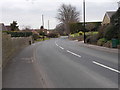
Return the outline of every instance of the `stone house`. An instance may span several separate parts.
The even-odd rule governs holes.
[[[110,23],[112,15],[115,14],[116,11],[108,11],[110,12],[106,12],[102,22],[101,24],[102,26],[107,25]]]
[[[6,31],[7,30],[4,24],[5,23],[0,23],[0,31]]]
[[[4,25],[4,23],[0,23],[0,31],[11,31],[11,26],[7,25]]]

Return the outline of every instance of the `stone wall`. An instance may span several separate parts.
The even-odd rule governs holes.
[[[0,31],[0,70],[2,66],[2,31]]]
[[[5,67],[8,61],[17,54],[20,50],[29,45],[29,41],[32,41],[32,38],[30,37],[11,37],[10,35],[3,33],[2,36],[2,67]]]

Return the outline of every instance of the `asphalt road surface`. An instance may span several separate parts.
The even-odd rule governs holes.
[[[120,72],[118,69],[118,54],[116,53],[112,53],[93,49],[86,47],[85,47],[78,42],[69,40],[65,37],[60,37],[62,38],[59,38],[47,40],[43,42],[39,42],[35,44],[33,44],[25,49],[18,55],[9,64],[5,69],[3,73],[3,86],[4,88],[15,87],[24,88],[22,87],[31,88],[37,88],[41,87],[54,88],[118,88],[118,75]],[[26,61],[30,63],[26,64]]]

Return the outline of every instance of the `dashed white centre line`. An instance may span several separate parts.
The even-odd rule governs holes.
[[[61,49],[65,49],[63,47],[59,46]]]
[[[72,54],[78,57],[82,57],[81,56],[68,50],[67,51],[67,52]]]
[[[57,46],[62,49],[64,49],[64,48],[60,46],[55,42],[56,46]]]
[[[119,71],[108,66],[102,64],[95,61],[92,61],[93,63],[100,66],[113,71],[119,73],[120,73],[120,71]]]
[[[58,46],[58,44],[55,45]]]

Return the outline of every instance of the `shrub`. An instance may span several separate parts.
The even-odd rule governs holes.
[[[102,38],[97,41],[97,45],[102,46],[107,42],[107,39],[103,38]]]
[[[79,33],[80,36],[84,34],[81,30]]]
[[[92,44],[96,44],[98,39],[98,35],[97,34],[95,34],[91,36],[89,35],[88,37],[87,35],[86,42]]]
[[[33,34],[32,36],[33,40],[37,40],[39,37],[39,35],[37,34]]]
[[[116,30],[114,26],[110,24],[111,25],[107,25],[109,26],[105,29],[104,37],[109,40],[111,40],[113,38],[117,38],[117,34]]]
[[[47,36],[50,38],[57,38],[59,35],[56,33],[49,33]]]
[[[32,32],[25,32],[13,31],[3,31],[3,32],[11,35],[11,37],[28,37],[32,35]]]
[[[112,47],[112,41],[108,41],[102,46],[110,48]]]
[[[98,30],[98,37],[99,39],[104,37],[104,34],[103,33],[105,32],[105,28],[108,26],[106,25],[102,26],[100,26]]]

